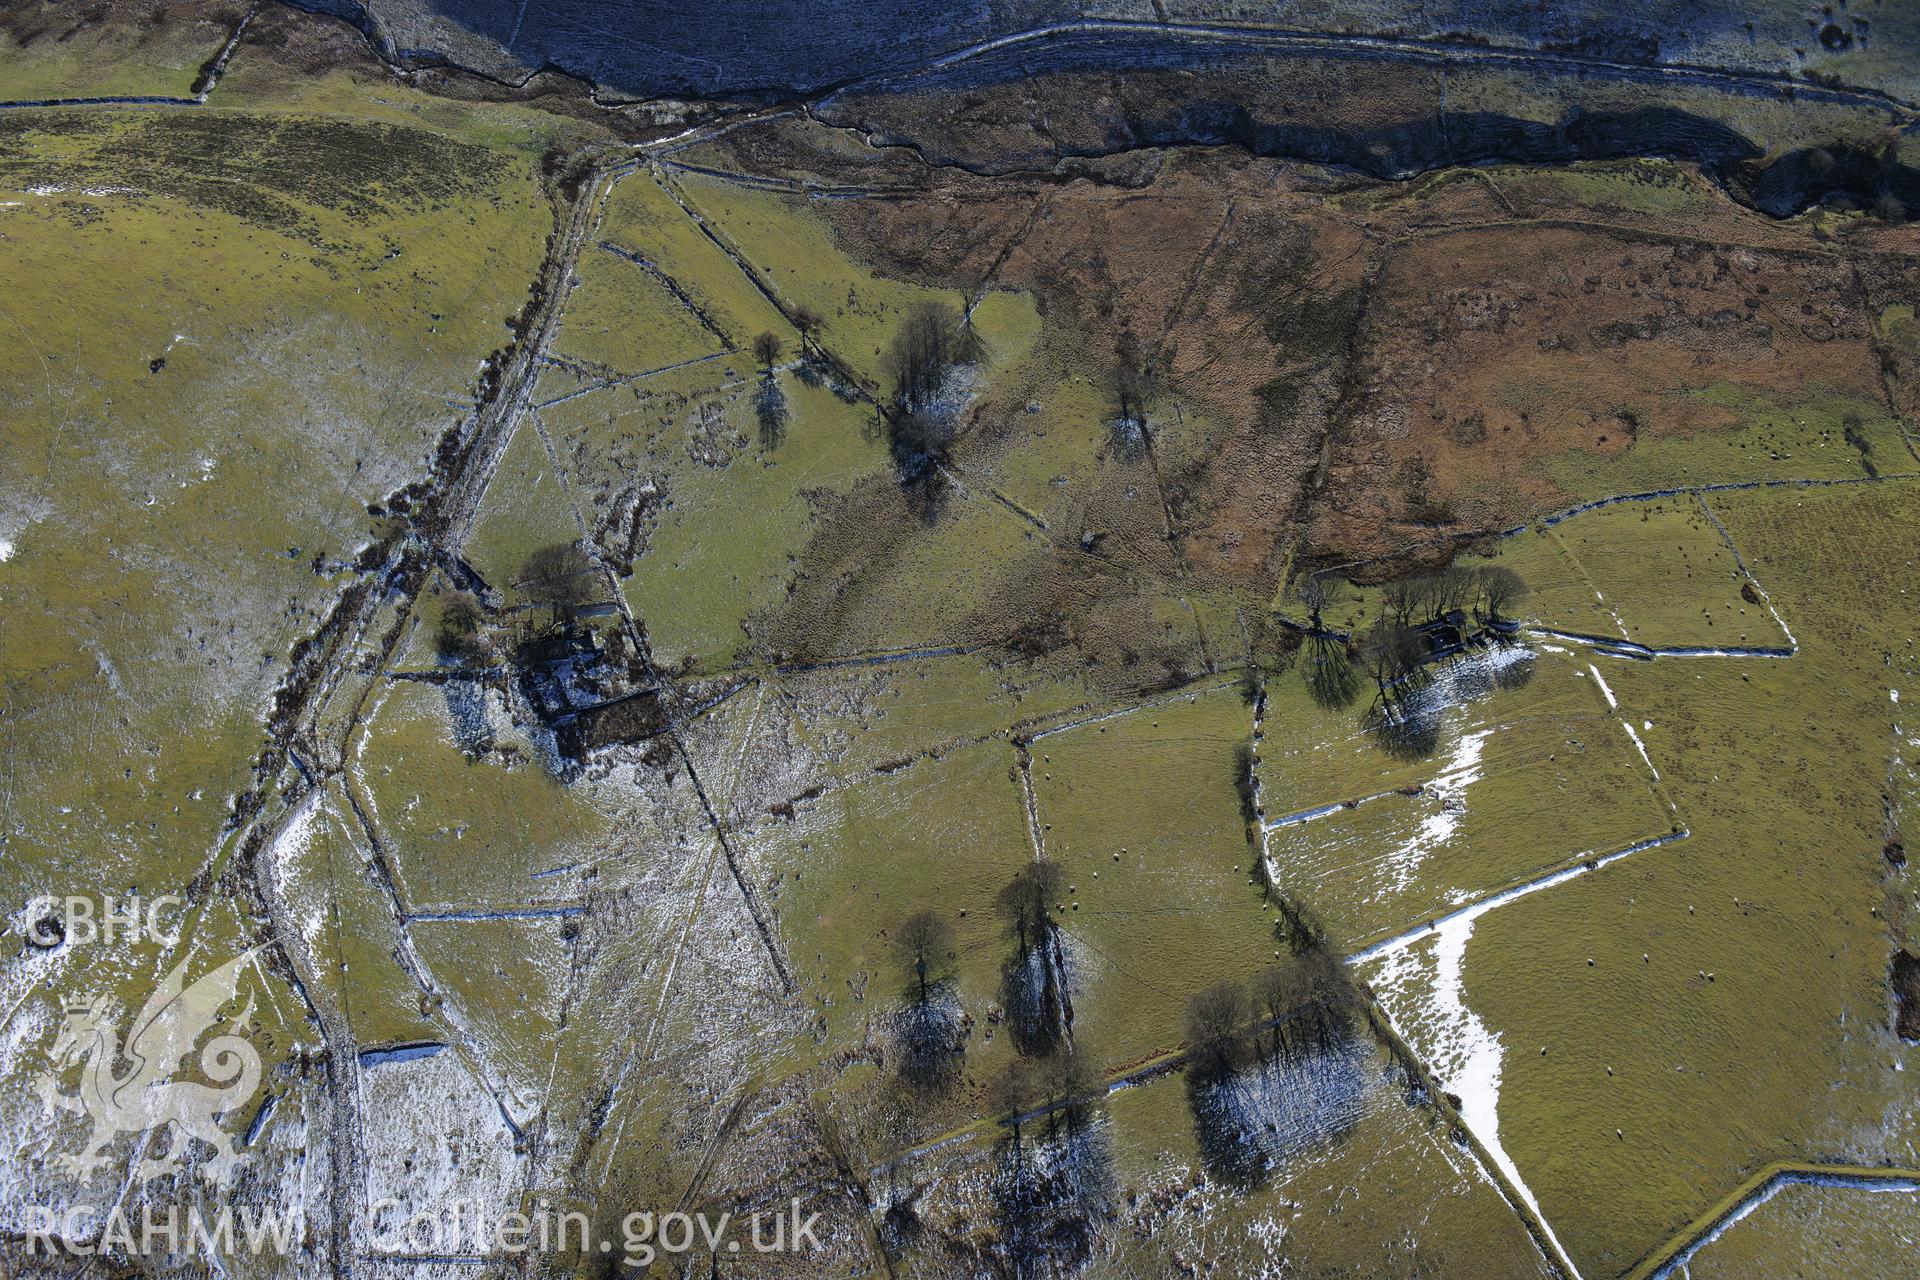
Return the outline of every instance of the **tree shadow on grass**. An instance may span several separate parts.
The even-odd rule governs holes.
[[[769,451],[778,448],[785,438],[790,418],[790,408],[785,394],[776,377],[769,374],[762,377],[753,397],[753,402],[762,446]]]
[[[1098,1120],[1049,1126],[1045,1136],[1032,1136],[1038,1120],[1005,1134],[995,1146],[992,1200],[998,1238],[993,1247],[996,1273],[1020,1278],[1071,1274],[1090,1262],[1099,1244],[1099,1222],[1109,1216],[1115,1197],[1112,1147],[1107,1122]]]
[[[927,998],[923,1000],[915,989],[903,1006],[892,1015],[892,1030],[900,1077],[918,1094],[933,1095],[948,1093],[959,1083],[970,1022],[949,980],[929,984]]]
[[[1356,1124],[1366,1108],[1370,1044],[1343,1018],[1335,1020],[1303,1020],[1262,1045],[1262,1055],[1250,1062],[1190,1068],[1186,1075],[1187,1099],[1202,1160],[1211,1175],[1235,1191],[1248,1192],[1265,1185],[1285,1160],[1316,1145],[1339,1140]]]
[[[1066,1016],[1055,967],[1047,958],[1051,939],[1029,948],[1016,951],[1002,965],[1000,1001],[1005,1014],[1008,1031],[1018,1052],[1027,1057],[1044,1057],[1059,1048],[1064,1040]]]

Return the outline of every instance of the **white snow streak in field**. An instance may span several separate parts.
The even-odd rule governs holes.
[[[1485,744],[1495,731],[1493,726],[1459,737],[1443,770],[1424,790],[1434,803],[1434,808],[1421,821],[1411,838],[1393,853],[1389,861],[1394,891],[1402,891],[1412,884],[1420,866],[1430,854],[1444,847],[1458,830],[1466,805],[1465,794],[1469,786],[1481,778],[1481,760]]]
[[[1460,1117],[1484,1146],[1513,1189],[1531,1209],[1562,1259],[1568,1257],[1539,1209],[1538,1202],[1501,1143],[1498,1130],[1498,1106],[1504,1051],[1502,1040],[1466,1004],[1464,994],[1464,959],[1477,917],[1500,903],[1493,899],[1441,921],[1432,934],[1431,966],[1424,1000],[1419,991],[1422,970],[1427,968],[1422,946],[1405,946],[1381,954],[1381,967],[1371,985],[1383,993],[1402,1030],[1411,1030],[1414,1022],[1425,1024],[1421,1039],[1435,1076],[1460,1098]],[[1407,1017],[1417,1008],[1417,1020]]]

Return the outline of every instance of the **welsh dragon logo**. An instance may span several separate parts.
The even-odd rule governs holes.
[[[218,1187],[246,1158],[216,1120],[232,1113],[251,1099],[261,1079],[261,1055],[242,1034],[249,1028],[254,1006],[251,994],[237,1017],[199,1047],[198,1066],[212,1084],[172,1079],[201,1040],[214,1030],[221,1010],[237,1000],[240,974],[256,953],[256,947],[186,986],[184,960],[159,984],[134,1019],[124,1045],[115,1038],[117,1016],[106,996],[67,1006],[65,1020],[52,1048],[54,1066],[40,1077],[37,1090],[50,1115],[66,1112],[82,1115],[92,1123],[84,1149],[61,1157],[61,1167],[85,1179],[107,1162],[106,1150],[121,1134],[146,1134],[171,1124],[175,1131],[163,1157],[144,1157],[135,1177],[142,1181],[177,1172],[191,1137],[206,1143],[216,1154],[198,1169],[202,1179]],[[62,1092],[61,1080],[76,1063],[80,1068],[76,1092]],[[120,1062],[130,1064],[124,1072],[115,1073]]]

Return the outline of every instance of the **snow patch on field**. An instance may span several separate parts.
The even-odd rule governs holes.
[[[1426,785],[1424,794],[1434,802],[1434,808],[1421,821],[1413,836],[1390,855],[1389,864],[1393,891],[1403,891],[1412,885],[1421,865],[1428,856],[1444,848],[1458,831],[1466,806],[1466,789],[1482,777],[1481,762],[1485,744],[1494,732],[1493,726],[1459,737],[1440,775]]]
[[[315,946],[323,937],[326,925],[325,905],[317,895],[297,893],[297,888],[306,878],[301,873],[307,870],[307,859],[312,847],[316,820],[322,815],[321,802],[323,792],[316,789],[293,812],[267,849],[267,863],[282,901],[303,907],[299,925],[309,947]]]
[[[458,1052],[441,1053],[374,1064],[360,1072],[366,1132],[366,1203],[375,1210],[374,1243],[391,1245],[413,1214],[442,1215],[461,1205],[469,1223],[483,1217],[492,1222],[518,1206],[521,1176],[511,1134],[494,1100],[467,1070]],[[457,1243],[441,1238],[440,1246]]]
[[[43,1167],[51,1136],[39,1101],[32,1096],[31,1082],[48,1066],[44,1052],[52,1039],[59,1016],[58,1005],[35,995],[64,986],[59,980],[67,967],[71,953],[64,948],[54,953],[27,952],[25,963],[14,965],[0,989],[0,999],[5,1001],[5,1023],[0,1028],[0,1153],[0,1224],[10,1231],[24,1231],[24,1206],[50,1202],[47,1186],[57,1185]]]
[[[1441,921],[1434,931],[1431,946],[1408,946],[1384,953],[1371,985],[1380,992],[1396,1023],[1408,1028],[1420,1028],[1418,1039],[1434,1073],[1448,1091],[1460,1097],[1459,1116],[1483,1146],[1516,1194],[1527,1204],[1562,1259],[1568,1255],[1540,1213],[1538,1202],[1499,1139],[1498,1108],[1504,1056],[1503,1040],[1467,1006],[1464,988],[1464,958],[1477,916],[1498,903],[1491,901]]]

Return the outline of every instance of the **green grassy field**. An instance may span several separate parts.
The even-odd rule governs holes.
[[[746,378],[742,359],[739,377],[726,385],[679,392],[644,383],[603,391],[541,412],[576,486],[576,501],[601,546],[633,570],[622,586],[633,612],[645,620],[657,657],[668,666],[689,660],[703,670],[723,669],[755,653],[751,621],[784,600],[794,571],[794,548],[804,546],[817,524],[822,503],[886,472],[885,450],[858,411],[827,390],[785,373],[772,380],[784,417],[774,429],[764,426],[756,399],[766,391],[763,377]],[[708,364],[700,376],[710,380],[725,371]]]
[[[1010,736],[1017,727],[1052,723],[1098,704],[1079,681],[1028,665],[998,661],[986,655],[953,654],[906,661],[829,667],[781,673],[778,683],[801,729],[836,775],[851,779],[876,768],[989,735]]]
[[[1915,1230],[1920,1227],[1920,1209],[1911,1190],[1883,1190],[1849,1186],[1794,1185],[1785,1187],[1686,1261],[1686,1273],[1698,1280],[1726,1280],[1759,1274],[1791,1275],[1809,1280],[1839,1280],[1864,1274],[1896,1274],[1909,1263]]]
[[[316,626],[375,527],[364,508],[418,475],[440,434],[458,422],[479,359],[499,343],[537,261],[552,214],[526,161],[445,135],[387,125],[388,150],[369,157],[345,125],[302,115],[181,116],[138,111],[9,112],[4,125],[17,144],[0,167],[7,295],[0,363],[18,393],[0,434],[13,465],[0,483],[1,590],[11,609],[4,656],[13,823],[61,837],[31,876],[79,889],[133,881],[183,883],[215,854],[220,826],[262,742],[262,719],[294,643]],[[209,147],[248,172],[203,177]],[[448,233],[455,224],[480,247],[455,253]],[[93,767],[110,743],[118,766]]]
[[[1181,1012],[1190,997],[1216,981],[1247,979],[1280,959],[1273,917],[1251,875],[1252,858],[1235,785],[1238,748],[1248,739],[1252,712],[1237,688],[1229,687],[1152,704],[1127,714],[1038,738],[1031,744],[1032,780],[1044,848],[1065,874],[1068,890],[1063,921],[1074,979],[1075,1032],[1116,1064],[1143,1059],[1178,1044]]]
[[[562,330],[552,349],[557,357],[589,366],[606,377],[637,374],[724,352],[727,348],[673,292],[660,276],[628,258],[596,245],[596,251],[583,254],[576,269],[578,283],[569,297]]]
[[[994,908],[995,896],[1033,856],[1010,744],[993,741],[799,801],[792,819],[769,816],[740,840],[743,864],[775,924],[814,1034],[791,1042],[771,1069],[794,1073],[856,1050],[886,1062],[872,1074],[822,1085],[843,1096],[849,1124],[875,1161],[978,1114],[981,1087],[1013,1053],[999,1014],[1002,963],[1013,947]],[[934,910],[953,932],[953,946],[933,970],[939,1008],[953,1008],[964,1050],[956,1064],[961,1078],[923,1094],[898,1079],[896,1021],[918,998],[912,973],[889,939],[907,917],[920,910]]]
[[[1577,859],[1595,857],[1671,832],[1675,824],[1631,740],[1610,713],[1583,659],[1550,649],[1536,658],[1536,676],[1520,689],[1500,690],[1447,716],[1438,748],[1405,788],[1360,797],[1326,795],[1319,805],[1362,799],[1360,805],[1276,827],[1268,833],[1267,848],[1276,881],[1293,896],[1310,904],[1342,946],[1355,950],[1458,906]],[[1377,742],[1348,740],[1353,751],[1381,755]]]
[[[756,334],[768,330],[790,343],[798,336],[780,314],[675,200],[658,171],[642,170],[619,181],[610,198],[600,232],[601,238],[654,264],[658,271],[677,285],[722,332],[734,350],[747,350]]]
[[[146,4],[142,22],[108,21],[104,6],[84,17],[52,5],[28,3],[0,35],[0,61],[8,67],[4,93],[7,101],[138,96],[184,98],[196,91],[201,69],[221,50],[248,9],[244,4],[192,1],[175,5]]]
[[[1708,494],[1620,504],[1583,513],[1541,532],[1523,531],[1501,547],[1498,560],[1520,572],[1533,589],[1521,610],[1541,625],[1585,635],[1627,639],[1648,647],[1760,647],[1790,650],[1793,642],[1764,603],[1764,583],[1755,583],[1741,568],[1736,551],[1711,521],[1710,506],[1720,495]],[[1760,600],[1758,604],[1743,597],[1748,586]]]
[[[452,706],[459,699],[487,700],[499,696],[468,686],[391,681],[369,713],[365,739],[355,750],[354,777],[369,814],[391,849],[403,900],[410,912],[472,911],[570,899],[573,879],[537,880],[539,873],[595,862],[607,846],[615,802],[587,787],[567,786],[549,769],[549,749],[506,726],[504,713],[494,714],[504,729],[501,745],[514,755],[505,764],[499,755],[477,762],[463,749]]]
[[[1731,416],[1731,424],[1711,430],[1664,433],[1639,440],[1632,449],[1612,457],[1574,452],[1548,461],[1547,471],[1568,494],[1589,498],[1683,486],[1802,479],[1851,479],[1874,473],[1892,475],[1914,472],[1917,465],[1897,424],[1884,407],[1858,392],[1817,387],[1792,400],[1764,395],[1729,384],[1714,384],[1685,391],[1684,400]],[[1847,440],[1850,424],[1860,444]]]
[[[510,604],[526,606],[532,603],[525,590],[525,568],[530,557],[542,548],[578,542],[582,529],[563,475],[534,421],[528,421],[516,430],[501,458],[461,551],[462,558]]]
[[[886,278],[839,251],[828,225],[808,208],[808,198],[755,189],[694,173],[681,173],[668,179],[751,267],[788,310],[804,306],[822,317],[821,342],[849,365],[866,385],[878,391],[885,387],[884,354],[896,328],[913,307],[934,301],[961,308],[969,301],[959,293]],[[997,290],[979,300],[970,317],[991,367],[1017,362],[1033,341],[1040,323],[1030,299]]]

